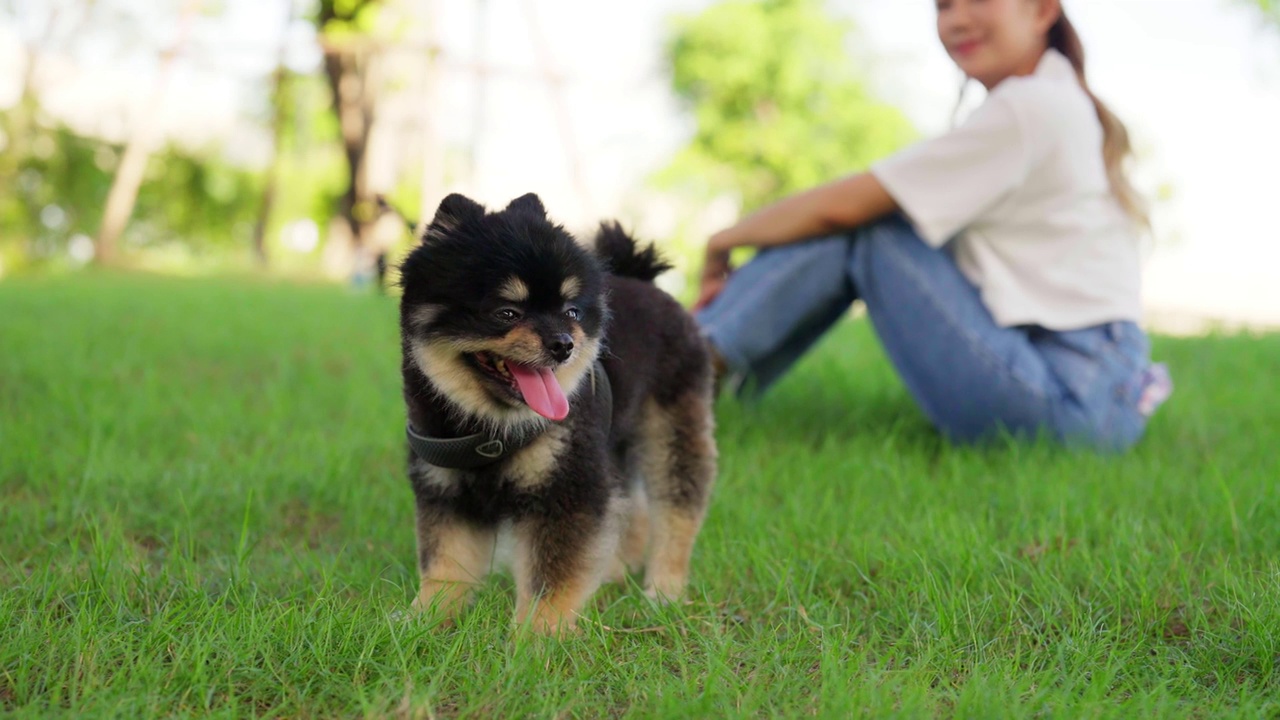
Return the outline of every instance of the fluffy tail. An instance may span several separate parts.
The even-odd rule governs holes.
[[[615,276],[632,278],[644,281],[651,281],[664,272],[674,267],[661,258],[652,244],[640,250],[636,241],[615,221],[602,223],[596,237],[596,253],[606,264],[610,272]]]

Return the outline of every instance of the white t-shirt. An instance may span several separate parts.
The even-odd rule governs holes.
[[[873,166],[871,171],[900,206],[924,240],[936,248],[948,244],[961,272],[978,287],[985,304],[1001,327],[1031,324],[1066,331],[1113,321],[1140,319],[1140,257],[1136,229],[1110,191],[1102,154],[1103,134],[1095,109],[1068,60],[1056,50],[1047,51],[1032,75],[1009,78],[995,87],[984,102],[961,126],[938,138],[918,144]]]

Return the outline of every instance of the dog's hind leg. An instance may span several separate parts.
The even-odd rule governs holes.
[[[647,494],[642,487],[634,487],[630,509],[622,536],[618,554],[618,561],[624,572],[638,572],[644,567],[651,526]]]
[[[620,514],[621,535],[617,550],[604,578],[605,582],[625,583],[629,574],[641,571],[644,566],[650,530],[648,499],[641,474],[633,457],[629,457],[619,463],[623,468],[627,492],[625,499],[620,500],[622,510]]]
[[[645,593],[654,599],[669,601],[679,598],[685,589],[693,547],[702,523],[716,474],[716,451],[710,393],[691,390],[668,405],[660,405],[652,400],[646,405],[640,431],[639,455],[649,497],[649,513],[651,521],[650,544],[646,567]]]

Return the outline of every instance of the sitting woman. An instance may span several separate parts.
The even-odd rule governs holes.
[[[933,424],[952,441],[970,442],[1006,434],[1016,437],[1047,436],[1067,444],[1118,452],[1140,440],[1150,415],[1172,388],[1165,368],[1150,362],[1148,339],[1140,328],[1139,230],[1147,223],[1142,204],[1122,169],[1131,146],[1124,125],[1087,89],[1082,43],[1057,0],[937,0],[937,31],[946,50],[965,75],[988,88],[987,100],[963,124],[941,137],[918,144],[858,174],[782,199],[709,238],[697,314],[722,368],[742,386],[762,391],[782,375],[858,298],[864,302],[876,333],[903,382]],[[761,249],[752,261],[732,272],[728,254],[737,246]]]

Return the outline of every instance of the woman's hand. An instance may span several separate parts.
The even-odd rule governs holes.
[[[787,197],[751,214],[734,225],[711,236],[708,242],[696,310],[705,307],[723,290],[731,270],[729,252],[736,247],[762,248],[789,244],[859,226],[884,216],[897,209],[897,203],[871,173],[860,173]]]
[[[699,311],[711,303],[723,290],[732,271],[730,263],[730,251],[726,249],[720,249],[714,235],[707,244],[704,265],[700,281],[699,295],[694,307],[694,311]]]

